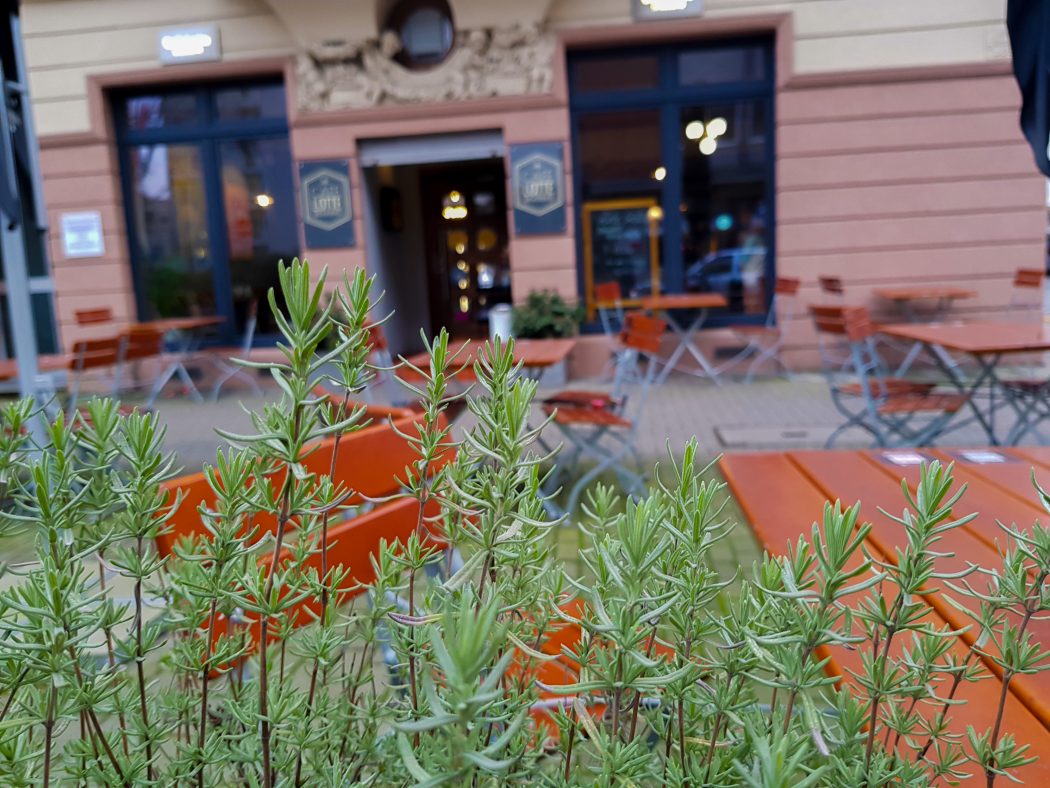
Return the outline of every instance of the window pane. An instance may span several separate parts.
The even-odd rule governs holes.
[[[659,87],[659,58],[652,54],[618,56],[596,59],[585,59],[575,62],[573,70],[573,91],[584,93],[635,90]]]
[[[681,52],[678,57],[679,83],[683,85],[704,85],[731,82],[761,81],[765,75],[765,62],[766,50],[758,45],[752,47],[714,48],[697,49]]]
[[[284,88],[281,84],[275,85],[251,85],[219,89],[214,93],[214,102],[216,117],[220,122],[243,121],[257,119],[279,119],[285,117],[286,112]]]
[[[132,216],[138,248],[135,257],[142,298],[145,303],[145,319],[167,317],[214,314],[216,310],[213,286],[213,262],[210,256],[203,172],[199,148],[194,145],[142,145],[129,149],[132,191]]]
[[[138,96],[128,99],[125,106],[127,128],[134,131],[192,125],[200,122],[196,93],[182,93]]]
[[[683,109],[680,118],[683,157],[682,250],[686,290],[696,292],[719,292],[728,299],[730,311],[738,313],[762,313],[766,302],[766,252],[769,235],[769,207],[772,196],[766,193],[767,162],[764,138],[768,130],[754,125],[766,122],[761,100]]]
[[[287,138],[228,141],[220,145],[221,170],[233,305],[237,332],[243,331],[245,318],[255,303],[258,317],[257,331],[261,334],[275,334],[277,329],[266,301],[268,289],[279,287],[277,268],[278,260],[289,261],[299,253],[294,198],[291,157]]]
[[[661,165],[659,111],[655,109],[589,113],[580,117],[577,153],[583,173],[585,195],[635,189],[651,189],[654,184],[655,173]]]

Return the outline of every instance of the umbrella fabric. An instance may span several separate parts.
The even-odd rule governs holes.
[[[1050,178],[1050,160],[1047,155],[1050,142],[1050,0],[1008,0],[1007,23],[1013,55],[1013,70],[1022,93],[1023,103],[1020,116],[1021,128],[1033,151],[1037,167]]]

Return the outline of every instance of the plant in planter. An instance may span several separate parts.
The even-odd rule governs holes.
[[[529,293],[524,303],[514,307],[512,327],[514,336],[518,338],[560,338],[574,336],[578,331],[579,324],[583,317],[583,310],[580,306],[568,304],[561,295],[552,290],[535,290]]]
[[[867,553],[857,507],[834,506],[782,556],[767,556],[741,578],[721,575],[712,557],[727,534],[723,484],[710,481],[691,441],[647,499],[636,503],[599,484],[587,501],[581,573],[569,572],[555,557],[559,524],[545,515],[537,429],[529,420],[536,383],[516,375],[511,346],[485,347],[474,366],[478,384],[467,399],[473,426],[454,444],[444,418],[455,363],[443,333],[429,345],[431,361],[415,388],[422,411],[404,436],[415,456],[401,474],[399,500],[412,517],[409,537],[388,543],[381,534],[346,566],[331,560],[331,534],[351,508],[355,479],[337,477],[339,451],[356,451],[352,436],[367,425],[351,397],[367,378],[369,279],[358,273],[326,307],[304,263],[281,268],[282,300],[269,299],[284,340],[282,362],[263,365],[282,389],[282,401],[253,416],[254,434],[226,436],[231,445],[204,471],[212,495],[195,510],[201,527],[166,557],[152,548],[184,503],[164,491],[175,471],[154,415],[120,418],[114,402],[95,401],[71,423],[56,419],[42,448],[29,445],[30,402],[0,408],[0,468],[8,507],[0,526],[32,532],[38,558],[0,592],[0,780],[9,785],[471,785],[932,785],[975,774],[990,787],[1002,775],[1025,777],[1027,731],[1005,731],[1003,709],[1012,676],[1043,670],[1046,657],[1029,628],[1050,610],[1050,533],[1005,527],[1003,564],[946,575],[937,569],[943,535],[967,522],[949,468],[932,463],[898,519],[903,539],[895,562],[879,561]],[[981,730],[952,726],[959,688],[975,680],[1000,681],[1000,701]],[[975,617],[972,645],[925,621],[923,597],[948,592]],[[836,650],[860,653],[862,668],[839,683],[824,670]],[[341,394],[335,401],[314,394],[320,370],[333,368]],[[981,665],[997,666],[1003,679],[987,679]]]

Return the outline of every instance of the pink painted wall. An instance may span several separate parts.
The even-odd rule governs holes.
[[[893,314],[871,290],[893,284],[964,284],[978,291],[978,298],[957,304],[958,317],[1003,317],[1012,296],[1011,280],[1017,267],[1042,268],[1045,262],[1047,217],[1045,179],[1038,173],[1018,127],[1019,93],[1011,75],[1000,72],[979,77],[932,73],[871,75],[858,84],[844,84],[849,75],[835,75],[839,84],[787,83],[777,95],[777,272],[802,279],[802,302],[822,300],[815,281],[821,274],[840,275],[847,285],[846,301],[865,304],[885,318]],[[806,319],[792,331],[800,360],[812,360],[813,336]]]
[[[100,142],[55,139],[42,141],[40,157],[45,198],[50,222],[49,245],[55,288],[55,309],[59,332],[59,346],[67,349],[79,338],[112,333],[112,326],[76,327],[74,320],[75,310],[109,306],[119,324],[131,322],[135,316],[134,294],[125,225],[125,217],[115,153],[111,146]],[[60,238],[60,217],[62,213],[87,210],[99,211],[103,222],[105,254],[98,258],[65,259]]]

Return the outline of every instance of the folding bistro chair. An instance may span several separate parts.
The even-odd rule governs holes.
[[[600,283],[594,285],[594,296],[595,306],[603,332],[609,345],[610,357],[603,369],[600,376],[603,380],[609,372],[615,370],[616,358],[621,349],[618,339],[620,333],[623,329],[626,311],[623,302],[622,289],[619,283],[614,280]]]
[[[107,338],[80,340],[74,343],[69,364],[68,399],[66,407],[66,417],[71,417],[77,412],[79,396],[85,375],[97,373],[107,380],[110,396],[116,397],[119,392],[120,380],[119,368],[120,358],[120,340],[117,336]]]
[[[555,398],[544,403],[543,407],[567,442],[567,448],[559,459],[548,485],[554,488],[565,473],[585,457],[595,460],[596,464],[576,481],[570,492],[566,512],[574,511],[584,490],[596,478],[607,470],[613,470],[626,490],[638,496],[646,494],[645,476],[636,448],[637,432],[649,393],[660,365],[657,359],[662,337],[667,327],[664,320],[640,314],[627,314],[619,340],[624,349],[617,355],[613,391],[604,398],[560,402]],[[629,457],[633,458],[635,469],[628,468],[623,462]],[[644,361],[644,371],[639,375],[638,368]]]
[[[74,311],[74,318],[77,326],[106,325],[114,323],[114,316],[110,307],[99,307],[97,308],[82,309]]]
[[[263,392],[254,374],[255,370],[240,366],[235,363],[235,359],[248,360],[251,354],[257,325],[258,302],[253,299],[248,306],[244,331],[240,346],[231,348],[208,348],[209,357],[220,372],[212,389],[212,400],[217,401],[224,385],[235,378],[246,382],[257,395]]]
[[[1013,290],[1010,302],[1011,313],[1020,310],[1031,311],[1038,310],[1041,316],[1043,311],[1044,301],[1044,272],[1039,269],[1018,268],[1015,272],[1013,283]]]
[[[1017,374],[1001,381],[1006,402],[993,402],[993,411],[1012,401],[1016,411],[1023,414],[1006,439],[1006,444],[1015,444],[1025,435],[1034,432],[1042,443],[1044,440],[1036,425],[1050,417],[1050,376],[1039,362],[1018,367]],[[1039,269],[1018,268],[1015,272],[1010,307],[1011,313],[1030,317],[1036,309],[1041,323],[1043,319],[1044,297],[1044,272]]]
[[[810,309],[818,336],[822,366],[834,405],[846,419],[828,438],[825,448],[831,448],[838,436],[851,427],[861,428],[873,436],[878,447],[902,445],[908,446],[928,445],[943,432],[951,419],[966,403],[965,397],[957,394],[942,394],[934,391],[936,385],[889,377],[875,347],[874,328],[866,308],[855,306],[813,305]]]
[[[756,372],[765,362],[770,361],[789,377],[791,371],[781,357],[781,351],[785,343],[788,329],[792,321],[799,316],[797,296],[800,285],[799,278],[776,277],[773,295],[765,322],[761,325],[744,325],[732,327],[735,335],[747,343],[734,360],[741,362],[751,359],[744,379],[745,383],[751,383]]]
[[[123,386],[123,377],[129,362],[139,362],[153,359],[160,364],[164,355],[164,331],[144,326],[134,326],[121,334],[117,369],[118,391]],[[149,393],[144,407],[149,410],[172,375],[159,372],[150,386]],[[184,380],[187,385],[192,385],[192,381]],[[187,379],[188,374],[180,367]]]

